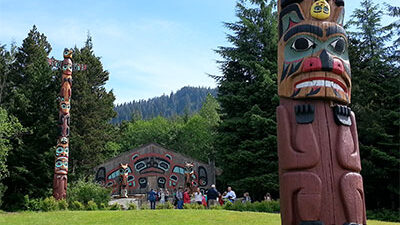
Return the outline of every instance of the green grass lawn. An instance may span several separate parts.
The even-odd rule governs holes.
[[[83,225],[89,224],[102,225],[179,225],[222,225],[226,224],[231,225],[280,225],[280,218],[279,214],[260,213],[250,212],[241,212],[221,210],[143,210],[139,211],[68,211],[46,212],[33,212],[11,213],[4,213],[0,214],[0,224],[3,225],[51,225],[72,225],[76,224]],[[368,221],[368,225],[394,225],[399,223],[395,223],[375,221]]]

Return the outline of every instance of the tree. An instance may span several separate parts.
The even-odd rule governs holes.
[[[54,167],[54,148],[57,137],[57,128],[56,124],[57,118],[57,93],[58,81],[56,78],[56,73],[51,70],[47,62],[47,56],[51,50],[51,46],[47,41],[45,35],[40,33],[34,25],[28,35],[23,41],[22,46],[17,49],[15,56],[15,61],[11,67],[6,88],[7,94],[2,105],[10,114],[18,118],[23,127],[28,131],[21,136],[22,144],[16,143],[10,152],[8,158],[8,164],[10,176],[6,178],[4,183],[8,186],[4,199],[4,207],[9,210],[18,209],[23,202],[23,196],[27,194],[32,197],[41,197],[47,194],[51,186],[52,174]]]
[[[109,72],[104,70],[99,57],[94,54],[92,40],[89,35],[84,47],[80,49],[75,47],[73,58],[74,62],[87,65],[87,70],[83,71],[73,71],[73,78],[71,108],[71,127],[69,165],[70,179],[75,180],[82,177],[86,177],[92,174],[92,169],[97,165],[115,154],[115,148],[107,149],[106,147],[112,144],[106,144],[115,138],[116,131],[110,123],[111,119],[116,115],[113,109],[114,107],[113,103],[115,99],[114,95],[112,91],[107,91],[104,86],[109,78]]]
[[[0,107],[0,207],[2,204],[2,198],[7,187],[2,183],[3,179],[9,175],[7,164],[7,159],[8,153],[12,148],[11,142],[18,142],[18,136],[23,130],[22,125],[17,121],[19,120],[11,115],[8,115],[7,111]]]
[[[346,26],[353,26],[355,31],[350,33],[349,39],[350,43],[349,48],[353,79],[352,100],[352,107],[357,117],[357,123],[359,134],[360,149],[363,169],[362,173],[364,180],[367,208],[372,209],[380,208],[399,209],[399,178],[400,156],[399,152],[400,100],[399,88],[400,84],[400,70],[398,62],[392,55],[392,51],[388,44],[391,40],[390,34],[394,31],[381,25],[381,20],[383,13],[371,0],[364,0],[361,4],[361,8],[355,10],[352,21]]]
[[[7,93],[6,90],[9,81],[8,78],[11,70],[11,66],[15,59],[16,49],[15,43],[13,43],[12,42],[10,51],[6,51],[5,45],[0,46],[0,106],[2,102],[2,101]]]
[[[224,24],[234,34],[228,34],[227,38],[233,47],[220,47],[217,51],[223,59],[220,63],[223,76],[214,76],[219,85],[219,91],[217,99],[221,106],[221,123],[218,129],[217,151],[217,166],[221,167],[224,171],[220,179],[221,185],[229,185],[241,192],[248,191],[257,199],[261,199],[266,192],[271,192],[274,196],[278,196],[278,173],[275,112],[278,103],[276,79],[277,67],[277,14],[274,10],[276,5],[274,1],[254,0],[240,1],[236,5],[238,21],[234,23],[228,23]]]

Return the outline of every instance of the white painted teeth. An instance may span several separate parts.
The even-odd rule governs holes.
[[[323,80],[313,80],[311,81],[307,81],[297,84],[296,87],[297,89],[301,88],[310,87],[319,87],[323,86],[326,87],[330,87],[341,91],[344,92],[343,88],[334,82],[333,81]]]

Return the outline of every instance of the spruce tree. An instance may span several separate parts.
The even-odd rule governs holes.
[[[362,162],[362,173],[364,181],[367,208],[371,209],[382,208],[399,209],[399,179],[400,155],[399,151],[400,101],[399,89],[400,85],[400,68],[398,62],[393,56],[391,46],[391,38],[389,34],[394,32],[381,24],[383,12],[370,0],[363,0],[360,8],[355,10],[352,21],[347,25],[353,27],[354,32],[350,32],[349,46],[353,88],[352,92],[352,108],[356,115],[359,134],[360,149]]]
[[[8,156],[8,167],[11,175],[4,181],[8,188],[5,194],[3,207],[10,210],[20,208],[23,200],[23,196],[27,194],[31,197],[42,197],[46,195],[52,183],[52,176],[54,168],[54,147],[57,137],[57,91],[58,85],[57,72],[53,72],[49,66],[47,60],[48,55],[51,50],[51,46],[47,41],[45,35],[39,32],[34,25],[28,35],[23,41],[22,46],[17,49],[15,61],[12,65],[7,87],[7,95],[3,103],[3,107],[12,115],[18,118],[23,127],[28,131],[21,138],[23,144],[15,144],[13,149]]]
[[[72,97],[71,102],[71,132],[70,139],[69,172],[70,181],[80,177],[86,177],[92,174],[93,168],[109,157],[113,156],[114,150],[106,148],[108,142],[114,139],[115,132],[113,127],[110,123],[111,119],[116,115],[113,109],[114,107],[113,103],[115,99],[114,95],[112,91],[107,91],[104,86],[109,78],[109,72],[104,69],[99,57],[94,54],[92,40],[89,35],[85,44],[81,49],[75,48],[72,62],[87,65],[87,70],[83,71],[73,71]]]
[[[275,1],[253,0],[248,1],[238,1],[236,8],[237,23],[224,23],[231,33],[226,36],[232,46],[228,47],[220,47],[217,51],[224,59],[219,63],[223,76],[214,76],[219,85],[218,100],[221,106],[221,123],[218,130],[217,151],[217,166],[222,168],[224,172],[220,178],[222,186],[231,185],[239,194],[247,191],[258,200],[267,192],[271,192],[276,198],[278,194],[278,172],[275,112],[278,103],[276,79],[277,67],[277,14],[275,10]]]

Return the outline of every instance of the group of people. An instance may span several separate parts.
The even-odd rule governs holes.
[[[200,190],[200,188],[197,188],[196,191],[191,194],[188,188],[179,187],[178,189],[173,191],[171,196],[168,190],[159,189],[157,192],[152,189],[148,194],[148,199],[150,202],[150,208],[155,210],[156,202],[163,204],[169,201],[174,205],[176,209],[183,209],[184,204],[195,204],[204,205],[205,207],[209,207],[218,205],[222,205],[229,201],[230,202],[235,202],[237,198],[235,191],[233,191],[231,187],[228,187],[226,191],[222,194],[217,190],[214,184],[205,192]],[[245,192],[241,200],[243,203],[252,201],[250,196],[248,192]],[[269,201],[271,200],[271,196],[268,192],[264,197],[264,200]]]

